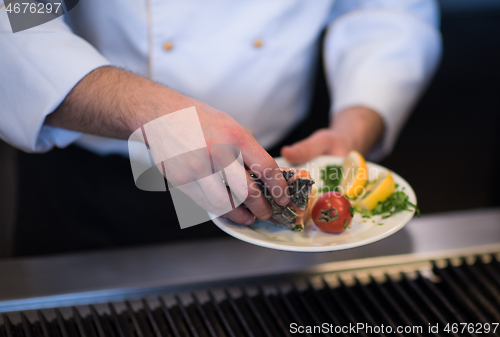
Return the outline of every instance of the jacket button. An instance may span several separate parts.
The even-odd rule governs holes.
[[[259,48],[261,48],[263,45],[263,41],[260,39],[256,39],[254,42],[254,47]]]
[[[172,50],[173,46],[172,42],[165,42],[163,46],[164,50],[168,51]]]

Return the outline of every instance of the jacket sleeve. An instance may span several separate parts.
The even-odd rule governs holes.
[[[64,147],[68,145],[79,137],[80,133],[58,128],[43,125],[46,116],[56,109],[75,85],[84,77],[93,70],[109,63],[96,49],[87,42],[73,33],[61,18],[56,19],[39,26],[20,32],[12,33],[4,6],[0,11],[0,138],[12,145],[26,152],[44,152],[50,150],[53,146]]]
[[[324,62],[333,103],[331,111],[334,114],[348,107],[363,106],[378,112],[383,119],[385,126],[385,134],[369,155],[369,159],[379,159],[391,151],[399,133],[412,108],[436,69],[441,55],[441,36],[439,30],[439,10],[434,0],[337,0],[329,27],[325,39]]]

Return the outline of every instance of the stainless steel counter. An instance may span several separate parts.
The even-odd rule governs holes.
[[[181,287],[190,284],[251,277],[262,275],[290,273],[323,263],[397,254],[420,253],[463,248],[500,242],[500,209],[484,209],[425,216],[411,221],[405,228],[388,238],[370,245],[350,250],[328,253],[295,253],[272,250],[245,243],[231,237],[216,240],[180,243],[127,249],[35,258],[0,260],[0,311],[34,307],[63,305],[71,299],[71,303],[89,303],[98,298],[121,299],[147,289],[162,289],[166,287]]]

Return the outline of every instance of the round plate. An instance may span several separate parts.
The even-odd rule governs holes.
[[[395,233],[402,228],[410,221],[414,214],[414,211],[405,211],[397,213],[386,219],[381,219],[381,216],[374,216],[370,218],[363,218],[359,213],[355,213],[350,227],[340,234],[333,234],[322,232],[312,223],[306,226],[305,230],[301,232],[294,231],[278,227],[268,222],[256,220],[252,226],[239,225],[226,218],[218,218],[214,216],[212,220],[222,230],[232,236],[246,242],[260,246],[279,250],[299,252],[324,252],[340,250],[358,247],[378,241]],[[320,177],[320,170],[329,165],[342,165],[344,158],[332,156],[320,156],[310,162],[295,166],[288,164],[281,156],[275,160],[280,167],[290,167],[308,170],[315,181],[315,185],[321,189],[323,183]],[[416,197],[412,188],[402,177],[391,171],[391,175],[398,186],[397,190],[403,190],[409,197],[409,201],[416,205]],[[367,162],[370,180],[374,179],[378,173],[388,170],[379,165]]]

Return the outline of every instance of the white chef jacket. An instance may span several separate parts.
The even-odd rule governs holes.
[[[376,152],[383,155],[390,150],[410,110],[435,69],[441,55],[441,40],[438,28],[438,8],[434,0],[225,0],[211,1],[189,0],[81,0],[77,6],[65,16],[22,32],[12,34],[4,6],[0,11],[0,138],[18,148],[28,152],[45,152],[54,146],[63,147],[74,143],[100,154],[117,153],[127,155],[127,141],[98,137],[44,125],[44,118],[53,111],[80,80],[95,68],[110,64],[143,75],[228,113],[245,127],[250,128],[261,145],[270,148],[305,118],[312,97],[315,55],[322,31],[326,28],[323,60],[332,99],[332,115],[350,106],[365,106],[378,112],[385,122],[385,134]]]

